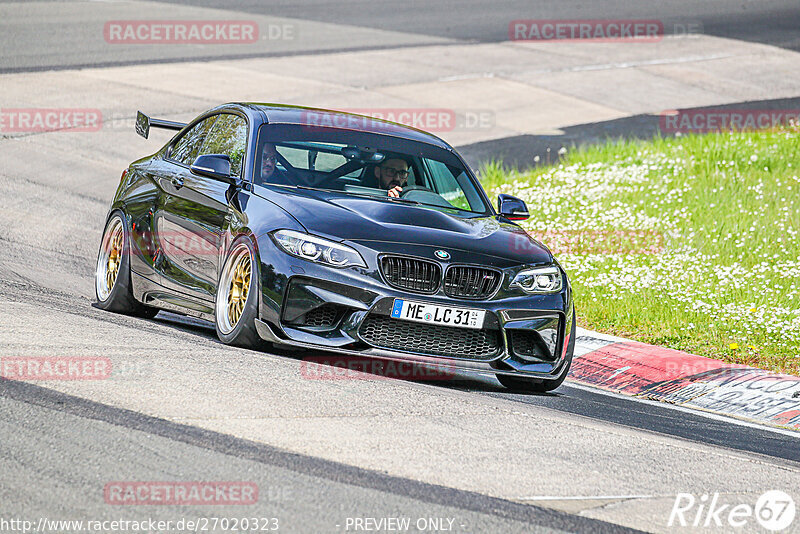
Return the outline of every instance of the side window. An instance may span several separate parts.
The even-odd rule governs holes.
[[[212,127],[217,118],[216,114],[200,122],[182,136],[177,141],[171,148],[169,154],[169,158],[189,166],[194,162],[202,145],[206,135]]]
[[[219,115],[210,132],[206,137],[198,155],[219,154],[225,154],[229,156],[231,161],[231,175],[237,176],[241,174],[242,163],[247,144],[247,124],[245,119],[237,115],[227,113]]]

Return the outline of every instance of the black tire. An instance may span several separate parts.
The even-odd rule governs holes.
[[[215,302],[215,326],[218,337],[223,343],[252,349],[265,349],[267,345],[259,336],[255,327],[255,321],[258,317],[258,312],[260,289],[260,265],[255,248],[250,239],[244,236],[240,236],[233,243],[220,271]],[[231,298],[232,285],[234,284],[233,275],[236,268],[235,262],[241,261],[245,252],[249,259],[250,269],[247,293],[239,315],[233,322],[228,312],[229,304],[236,299]]]
[[[95,286],[97,302],[97,307],[108,311],[146,318],[152,318],[158,313],[158,309],[142,304],[134,298],[131,285],[130,256],[131,250],[129,233],[124,215],[119,211],[114,211],[109,218],[104,230],[98,255],[95,276]],[[122,241],[112,248],[111,242],[117,238]],[[111,277],[113,281],[109,278],[109,273],[116,269],[116,275]],[[113,260],[112,255],[116,257],[116,261]]]
[[[563,383],[567,376],[571,365],[574,352],[576,329],[576,315],[573,307],[573,317],[569,341],[567,349],[567,355],[559,378],[552,380],[545,380],[505,375],[496,375],[496,377],[503,386],[511,390],[519,392],[542,393],[546,393],[555,390]]]

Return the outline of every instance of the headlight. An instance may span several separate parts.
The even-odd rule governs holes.
[[[357,251],[342,244],[292,230],[278,230],[271,234],[273,239],[285,252],[300,258],[321,263],[335,267],[342,267],[357,266],[366,267],[365,262]]]
[[[517,273],[509,287],[518,287],[527,293],[554,293],[562,290],[562,278],[560,270],[554,266],[526,269]]]

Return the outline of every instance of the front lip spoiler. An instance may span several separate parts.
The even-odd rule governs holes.
[[[298,348],[314,350],[320,350],[353,356],[365,357],[398,362],[407,362],[439,368],[448,368],[454,371],[463,372],[490,377],[501,375],[519,377],[523,376],[543,380],[558,380],[564,371],[563,366],[559,366],[558,374],[526,372],[492,368],[490,363],[495,362],[479,361],[471,361],[448,359],[442,359],[433,357],[400,353],[374,348],[361,351],[302,342],[292,340],[288,341],[277,336],[270,325],[260,319],[256,318],[255,325],[257,333],[264,341],[289,348]]]

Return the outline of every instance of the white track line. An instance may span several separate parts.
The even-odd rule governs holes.
[[[516,498],[515,500],[526,501],[541,501],[564,500],[618,500],[641,499],[645,499],[661,497],[656,495],[609,495],[607,496],[545,496],[523,497]],[[672,495],[668,495],[670,498]]]

